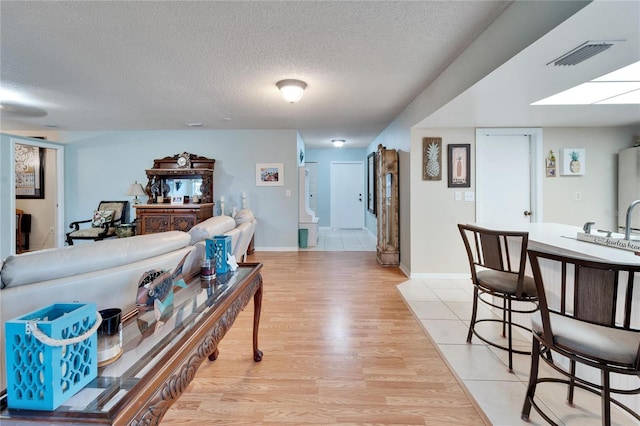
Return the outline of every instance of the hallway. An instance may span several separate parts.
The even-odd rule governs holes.
[[[318,242],[317,246],[300,249],[302,251],[367,251],[376,252],[376,241],[374,236],[370,234],[368,230],[364,229],[344,229],[320,228],[318,232]]]

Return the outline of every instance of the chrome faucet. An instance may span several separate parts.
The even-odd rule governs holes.
[[[640,199],[632,202],[629,206],[626,213],[625,235],[625,240],[630,240],[631,228],[631,215],[632,211],[636,205],[640,204]]]

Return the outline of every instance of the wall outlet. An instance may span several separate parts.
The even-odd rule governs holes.
[[[465,191],[464,194],[464,200],[467,202],[471,202],[475,201],[475,195],[473,191]]]
[[[581,192],[577,191],[579,192],[575,192],[574,200],[578,201],[582,200],[582,196]]]

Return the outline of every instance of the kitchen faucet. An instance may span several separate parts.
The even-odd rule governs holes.
[[[625,235],[625,240],[630,240],[631,228],[631,215],[632,211],[636,205],[640,204],[640,199],[633,201],[629,206],[626,213]]]

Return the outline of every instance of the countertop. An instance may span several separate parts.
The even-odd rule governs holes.
[[[518,231],[525,231],[529,233],[529,247],[537,250],[560,254],[567,254],[583,258],[622,264],[640,265],[640,257],[632,251],[620,249],[578,240],[577,233],[583,231],[582,226],[576,226],[554,223],[535,223],[511,225],[507,227],[503,224],[480,223],[474,225],[490,229]]]

